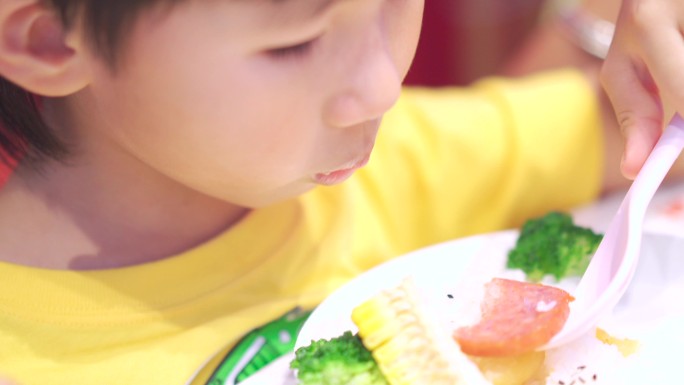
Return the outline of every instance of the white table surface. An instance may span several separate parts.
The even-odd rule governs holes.
[[[671,184],[661,186],[648,207],[643,227],[645,233],[665,234],[684,238],[684,182]],[[579,225],[592,228],[596,231],[604,232],[616,212],[624,197],[626,190],[606,196],[592,204],[580,207],[573,211],[575,222]]]

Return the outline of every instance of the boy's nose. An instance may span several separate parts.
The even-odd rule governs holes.
[[[348,127],[378,118],[391,108],[398,98],[401,90],[401,77],[391,56],[386,50],[377,48],[371,52],[366,51],[362,59],[358,61],[356,65],[351,66],[348,72],[348,78],[344,80],[345,86],[329,99],[324,111],[324,118],[327,124],[334,127]]]

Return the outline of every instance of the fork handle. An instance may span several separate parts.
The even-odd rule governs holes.
[[[637,208],[641,212],[645,212],[647,206],[661,183],[681,152],[684,147],[684,120],[679,114],[675,114],[663,133],[635,179],[628,193],[631,195],[635,191],[640,191],[643,195],[637,199],[631,198],[632,210]],[[658,157],[658,162],[649,161]]]

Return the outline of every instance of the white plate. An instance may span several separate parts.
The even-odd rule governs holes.
[[[338,336],[347,330],[357,331],[350,318],[353,308],[383,289],[395,286],[405,277],[412,276],[418,286],[445,306],[450,306],[449,294],[458,297],[460,292],[476,287],[494,276],[516,277],[519,272],[511,272],[505,268],[506,255],[517,239],[517,231],[505,231],[461,239],[425,248],[397,258],[363,273],[336,291],[318,306],[304,325],[297,339],[296,347],[307,345],[313,340]],[[643,240],[640,264],[632,284],[613,314],[602,322],[602,326],[617,335],[639,338],[656,330],[667,328],[669,338],[684,342],[684,327],[667,327],[667,325],[684,325],[684,246],[684,238],[652,234],[646,234]],[[562,286],[572,292],[572,280]]]

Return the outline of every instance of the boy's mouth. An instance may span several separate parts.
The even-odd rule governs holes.
[[[313,176],[313,179],[316,184],[329,186],[337,184],[342,182],[350,177],[355,171],[364,166],[368,163],[370,156],[370,151],[365,157],[359,160],[348,166],[343,166],[342,168],[328,172],[318,173]]]

